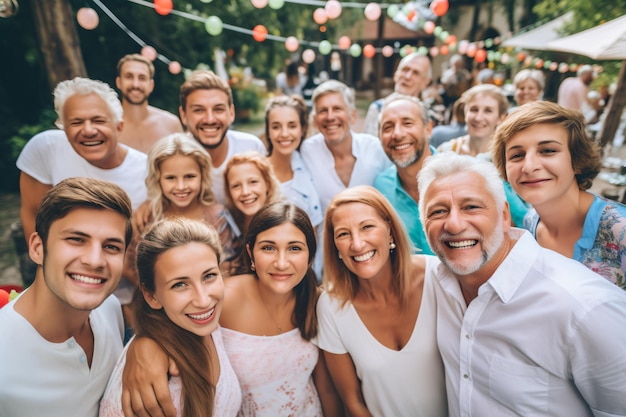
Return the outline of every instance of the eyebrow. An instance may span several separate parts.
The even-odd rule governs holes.
[[[84,232],[77,230],[71,229],[67,229],[62,231],[62,233],[74,235],[87,238],[92,238],[92,236]],[[124,245],[126,240],[118,238],[114,237],[109,237],[105,239],[105,242],[115,242]]]
[[[546,140],[541,141],[537,144],[541,145],[554,144],[556,144],[561,146],[565,146],[561,142],[555,139],[548,139]],[[521,148],[522,148],[522,145],[516,145],[508,148],[506,150]]]
[[[270,240],[262,240],[257,243],[257,245],[264,244],[272,244],[276,245],[276,241]],[[306,245],[306,243],[302,241],[296,240],[292,241],[287,242],[288,245],[295,244],[301,244]]]

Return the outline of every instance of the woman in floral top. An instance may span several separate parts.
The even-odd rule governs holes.
[[[600,149],[586,136],[584,117],[580,112],[562,107],[553,103],[540,101],[526,104],[507,118],[497,130],[493,150],[493,160],[502,175],[519,195],[533,207],[524,220],[524,227],[530,231],[541,245],[578,261],[626,290],[626,206],[597,196],[587,191],[601,168]]]

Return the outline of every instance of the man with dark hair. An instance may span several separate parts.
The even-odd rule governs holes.
[[[45,195],[37,213],[35,231],[29,237],[29,255],[37,265],[35,282],[17,298],[0,310],[0,327],[4,335],[0,339],[0,356],[4,362],[0,369],[0,413],[3,417],[27,416],[65,417],[70,415],[92,417],[98,416],[99,404],[111,372],[122,350],[123,320],[119,301],[112,294],[120,280],[126,249],[132,235],[130,199],[120,187],[105,181],[80,177],[63,180]]]

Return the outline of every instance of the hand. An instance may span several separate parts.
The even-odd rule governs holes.
[[[176,417],[177,413],[170,394],[168,382],[168,370],[171,375],[178,375],[179,371],[173,362],[154,340],[144,337],[134,338],[128,350],[122,380],[122,407],[125,416],[154,417]]]
[[[133,212],[132,217],[132,222],[134,227],[141,233],[143,233],[146,226],[152,219],[152,214],[150,206],[149,201],[145,201]]]

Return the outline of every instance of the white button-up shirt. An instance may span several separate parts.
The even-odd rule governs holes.
[[[477,297],[467,307],[457,280],[442,263],[436,268],[437,326],[437,339],[444,363],[450,416],[552,416],[559,417],[598,416],[626,416],[626,293],[579,263],[539,246],[527,231],[512,229],[509,235],[517,241],[509,254],[490,279],[480,287]]]

